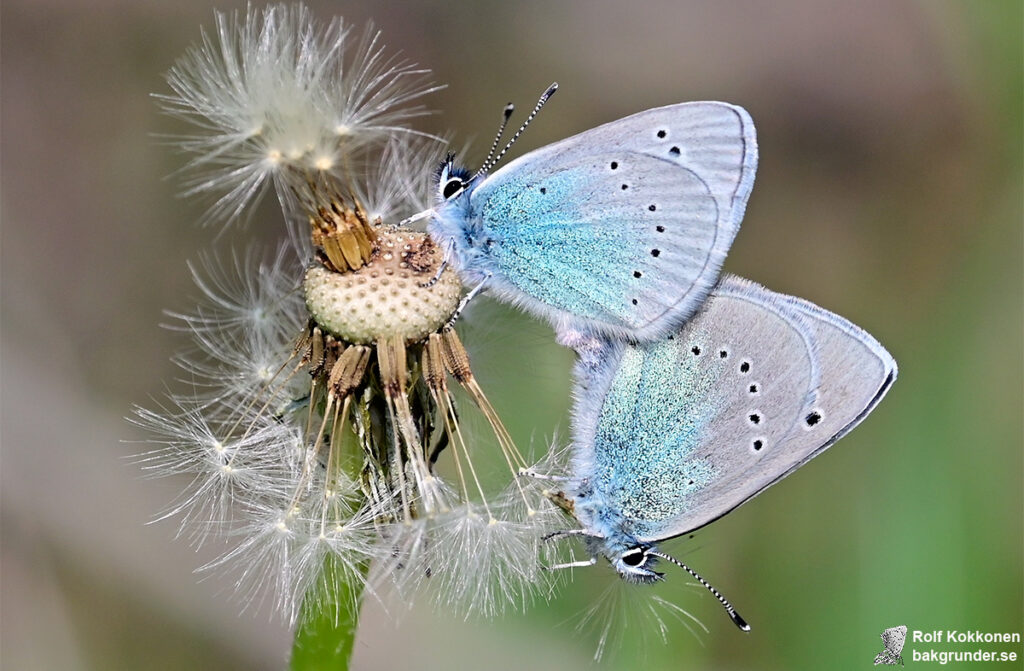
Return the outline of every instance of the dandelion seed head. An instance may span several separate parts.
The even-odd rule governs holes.
[[[378,232],[381,251],[367,265],[353,272],[337,273],[316,265],[307,272],[304,283],[306,303],[314,320],[330,333],[350,343],[371,343],[384,337],[397,336],[411,342],[421,340],[430,333],[438,331],[453,314],[461,296],[461,284],[453,271],[445,269],[435,284],[428,286],[441,262],[441,252],[429,237],[422,233],[383,229]]]
[[[178,61],[167,77],[173,94],[159,97],[165,109],[194,125],[194,134],[176,140],[192,156],[185,168],[187,193],[214,197],[207,219],[224,222],[242,218],[268,188],[277,191],[290,240],[270,256],[253,251],[203,255],[190,267],[199,294],[194,310],[169,313],[173,328],[190,337],[190,346],[175,356],[189,394],[173,394],[155,410],[137,409],[134,421],[150,434],[151,449],[137,458],[148,475],[182,477],[190,483],[162,514],[199,544],[212,535],[228,543],[228,550],[200,571],[228,573],[244,609],[268,608],[292,624],[306,606],[340,613],[358,607],[355,597],[337,604],[340,584],[363,586],[369,563],[375,563],[373,584],[390,584],[402,595],[417,593],[464,613],[489,615],[523,605],[551,581],[542,568],[546,548],[539,540],[559,513],[539,490],[519,482],[495,499],[485,492],[471,458],[476,438],[461,428],[458,404],[470,401],[481,410],[511,470],[527,466],[473,375],[468,355],[450,324],[464,289],[453,270],[442,268],[442,252],[425,232],[398,228],[394,222],[429,207],[434,196],[432,169],[447,143],[404,126],[423,112],[418,100],[433,89],[426,72],[388,54],[372,26],[361,32],[339,21],[318,24],[305,6],[276,6],[217,16],[216,29]],[[458,478],[450,484],[435,468],[448,459]]]

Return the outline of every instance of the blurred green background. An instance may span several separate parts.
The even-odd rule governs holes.
[[[318,16],[377,22],[386,40],[449,85],[429,101],[439,112],[420,127],[474,139],[482,155],[505,101],[526,108],[552,79],[562,88],[517,147],[519,153],[635,111],[685,100],[720,99],[744,105],[758,124],[761,161],[753,197],[725,269],[833,309],[873,333],[900,362],[900,379],[870,419],[826,455],[691,540],[666,544],[727,594],[755,629],[747,636],[736,631],[711,597],[675,572],[661,594],[699,617],[711,630],[697,639],[680,623],[670,624],[667,644],[639,618],[615,625],[603,665],[608,668],[777,669],[868,668],[887,628],[1022,631],[1022,618],[1022,375],[1022,3],[1018,0],[982,2],[552,2],[312,2]],[[2,666],[11,669],[279,669],[291,634],[265,616],[239,615],[228,586],[191,575],[208,554],[173,541],[171,524],[144,525],[181,483],[144,481],[124,457],[139,449],[118,441],[139,437],[121,420],[134,402],[147,403],[177,372],[167,358],[184,343],[158,326],[163,308],[188,309],[193,291],[185,264],[215,233],[195,227],[200,205],[177,199],[169,175],[182,161],[151,135],[173,129],[147,94],[165,91],[161,75],[213,19],[207,2],[7,0],[2,9],[2,637]],[[354,663],[357,669],[589,669],[598,639],[593,627],[575,625],[615,579],[603,566],[579,572],[554,601],[499,620],[462,621],[422,605],[396,619],[371,602],[364,612]],[[570,357],[553,344],[547,327],[481,300],[463,325],[480,379],[520,443],[541,450],[556,431],[566,434]],[[225,236],[222,247],[281,233],[270,207],[249,229]]]

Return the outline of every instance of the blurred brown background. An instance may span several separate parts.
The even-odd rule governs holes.
[[[747,215],[726,267],[775,289],[809,298],[871,331],[900,361],[900,379],[881,407],[834,451],[700,535],[696,542],[670,544],[733,600],[755,631],[738,635],[710,597],[686,588],[672,597],[712,629],[700,642],[676,624],[666,646],[628,632],[612,653],[648,668],[861,668],[881,649],[878,634],[887,626],[1022,631],[1022,8],[1018,0],[983,2],[604,2],[519,2],[312,2],[318,16],[377,22],[387,44],[428,68],[449,87],[429,100],[438,113],[420,127],[474,138],[482,155],[505,101],[527,108],[552,79],[562,88],[516,148],[519,153],[631,112],[684,100],[721,99],[746,106],[758,126],[762,160]],[[187,309],[193,292],[185,262],[213,242],[214,232],[195,227],[201,206],[177,199],[169,175],[183,160],[152,136],[176,129],[147,94],[166,91],[161,75],[213,19],[209,2],[7,0],[2,9],[2,596],[0,663],[7,669],[281,669],[290,633],[263,615],[239,615],[228,585],[198,581],[191,571],[203,561],[164,524],[145,524],[173,495],[178,483],[144,481],[125,457],[142,448],[119,441],[139,437],[121,418],[172,383],[177,371],[167,359],[183,342],[158,326],[164,308]],[[597,599],[607,566],[578,575],[557,601],[499,621],[457,621],[424,607],[404,614],[398,627],[374,604],[364,614],[354,668],[589,668],[597,638],[573,629],[578,614]],[[552,344],[547,328],[483,302],[465,325],[483,382],[520,443],[542,447],[559,426],[565,433],[569,358]],[[281,234],[271,207],[246,230],[232,230],[219,247]]]

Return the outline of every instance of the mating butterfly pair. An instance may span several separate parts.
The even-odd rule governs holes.
[[[429,213],[428,229],[474,295],[482,290],[552,322],[560,341],[578,351],[571,472],[562,496],[581,527],[558,535],[581,535],[591,556],[590,565],[602,554],[624,579],[641,583],[658,579],[654,565],[660,558],[681,566],[714,593],[740,628],[750,629],[728,602],[689,567],[656,550],[655,543],[692,531],[724,515],[807,462],[855,427],[880,401],[896,377],[896,362],[873,337],[839,316],[804,301],[719,272],[743,216],[758,162],[754,123],[743,108],[719,102],[684,103],[645,111],[601,126],[527,154],[488,174],[557,87],[551,86],[509,144],[494,158],[501,131],[483,167],[473,176],[446,160],[439,169],[438,204]]]

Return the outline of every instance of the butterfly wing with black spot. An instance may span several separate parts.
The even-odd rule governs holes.
[[[608,349],[615,357],[603,366],[591,366],[587,383],[579,388],[574,425],[578,475],[591,481],[608,509],[621,516],[622,531],[642,541],[652,542],[691,531],[717,519],[798,468],[847,433],[871,411],[888,389],[896,375],[896,363],[875,339],[844,319],[802,300],[777,294],[739,278],[723,278],[700,312],[668,340]]]
[[[740,223],[753,182],[758,154],[753,123],[744,109],[716,101],[680,104],[649,110],[593,129],[520,157],[486,179],[470,196],[471,243],[455,242],[464,266],[472,276],[494,275],[488,287],[492,292],[551,320],[558,328],[572,327],[643,340],[666,334],[694,312],[713,285]]]

